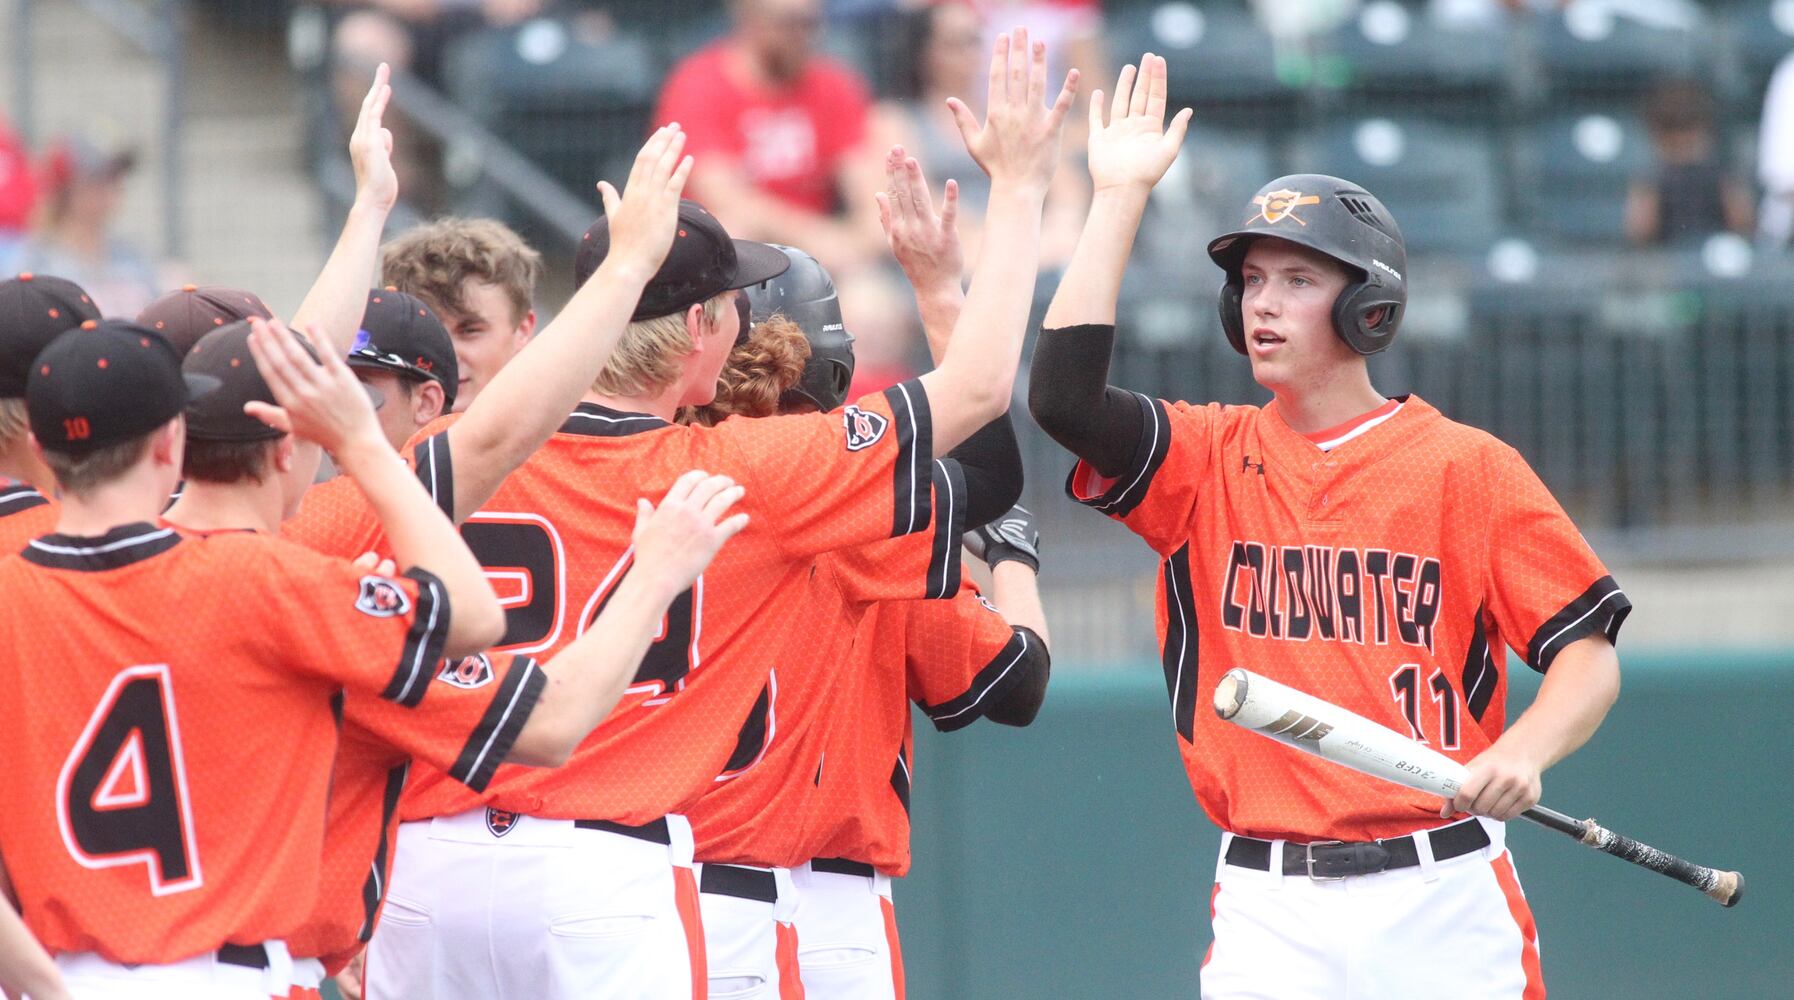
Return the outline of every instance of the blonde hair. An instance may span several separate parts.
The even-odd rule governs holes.
[[[422,298],[444,317],[468,318],[463,288],[469,279],[500,287],[514,308],[514,322],[520,322],[533,306],[534,291],[542,270],[542,257],[515,232],[497,220],[446,217],[404,232],[382,248],[382,283]]]
[[[754,325],[748,341],[733,350],[720,375],[715,399],[705,406],[687,409],[682,421],[712,427],[729,416],[762,417],[777,414],[781,396],[801,381],[810,353],[810,346],[801,328],[781,313]]]
[[[595,393],[612,396],[633,397],[656,394],[671,386],[679,377],[680,359],[697,347],[684,323],[688,307],[671,315],[632,322],[627,327],[593,386]],[[726,310],[733,310],[733,304],[725,292],[702,303],[704,323],[714,325],[720,321]]]
[[[15,445],[23,445],[29,429],[28,413],[25,400],[21,398],[0,398],[0,450],[8,449]]]

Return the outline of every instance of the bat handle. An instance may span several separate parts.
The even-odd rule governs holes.
[[[1724,907],[1733,907],[1740,901],[1744,892],[1744,878],[1737,871],[1724,871],[1701,866],[1602,827],[1592,819],[1582,821],[1539,805],[1522,813],[1526,818],[1541,825],[1573,837],[1583,844],[1670,877],[1698,889]]]

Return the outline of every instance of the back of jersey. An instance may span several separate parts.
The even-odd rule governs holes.
[[[217,949],[281,937],[304,917],[313,898],[336,729],[332,697],[345,686],[403,700],[422,695],[448,613],[434,578],[386,579],[250,534],[185,539],[171,529],[137,523],[93,539],[48,535],[0,563],[0,635],[12,651],[8,698],[0,700],[0,797],[0,847],[29,927],[51,952],[96,952],[117,963],[168,963]]]
[[[434,773],[420,776],[401,810],[406,819],[451,814],[481,804],[541,817],[643,823],[687,809],[716,782],[738,750],[743,724],[789,644],[805,641],[804,597],[814,554],[926,529],[931,518],[929,414],[921,387],[909,382],[838,413],[728,421],[715,428],[673,426],[653,416],[586,404],[464,524],[463,535],[484,566],[509,616],[502,649],[546,660],[590,627],[633,562],[631,539],[637,498],[659,499],[679,476],[693,469],[729,475],[745,486],[750,526],[727,545],[696,585],[675,600],[623,700],[564,767],[553,771],[504,766],[482,797]]]

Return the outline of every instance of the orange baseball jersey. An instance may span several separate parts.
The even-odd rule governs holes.
[[[935,460],[933,475],[934,514],[931,530],[820,556],[811,579],[802,652],[778,662],[738,738],[737,749],[714,787],[689,812],[697,861],[791,867],[817,856],[811,801],[834,780],[823,738],[834,720],[857,718],[842,701],[860,671],[851,654],[858,623],[870,603],[879,600],[939,602],[958,593],[967,491],[958,461]]]
[[[284,938],[294,958],[323,958],[332,975],[341,969],[372,933],[386,883],[397,820],[397,806],[412,760],[420,761],[477,791],[483,791],[527,722],[546,684],[546,675],[532,658],[502,654],[483,654],[439,663],[427,697],[413,709],[354,692],[347,695],[329,801],[317,902],[301,927]]]
[[[0,564],[0,627],[8,648],[33,652],[17,660],[0,711],[0,793],[11,806],[0,815],[0,851],[13,875],[24,919],[50,952],[96,952],[118,963],[167,963],[211,951],[226,943],[248,944],[286,936],[304,919],[313,901],[337,726],[331,700],[340,689],[414,706],[429,687],[451,612],[440,582],[425,572],[391,580],[250,532],[187,538],[166,527],[137,523],[91,539],[48,534]]]
[[[483,797],[431,775],[419,781],[400,808],[407,820],[456,813],[480,804],[535,816],[638,824],[691,808],[737,753],[741,730],[773,667],[804,654],[811,626],[805,600],[816,554],[927,530],[932,518],[930,414],[922,387],[909,381],[833,413],[726,421],[714,428],[670,425],[654,416],[583,404],[461,529],[508,609],[504,650],[550,656],[590,626],[633,559],[630,544],[637,498],[658,498],[680,476],[693,468],[732,476],[745,487],[750,526],[727,545],[694,587],[676,599],[623,700],[563,768],[550,772],[504,767]]]
[[[281,537],[318,552],[350,560],[370,551],[386,553],[384,528],[357,484],[349,476],[340,476],[307,489],[298,512],[280,526]],[[435,437],[432,431],[446,428],[456,417],[450,414],[427,426],[420,436],[401,453],[444,514],[453,517],[452,467],[448,458],[447,437]]]
[[[870,864],[892,877],[904,876],[910,865],[909,810],[913,756],[910,702],[915,702],[941,732],[958,730],[979,719],[989,705],[1000,703],[1021,677],[1017,668],[1036,639],[1014,629],[968,580],[952,601],[899,601],[874,604],[859,624],[847,690],[831,708],[824,750],[828,766],[810,821],[816,843],[810,857],[839,857]]]
[[[0,557],[17,553],[32,539],[54,531],[59,513],[59,505],[30,486],[19,481],[0,486]]]
[[[1380,423],[1326,452],[1287,425],[1276,408],[1167,403],[1138,395],[1145,422],[1135,458],[1112,482],[1079,463],[1067,486],[1074,498],[1125,523],[1161,556],[1156,622],[1179,747],[1199,804],[1224,830],[1264,838],[1361,840],[1403,834],[1438,822],[1439,799],[1339,768],[1221,721],[1208,709],[1216,681],[1229,667],[1247,667],[1410,735],[1460,761],[1468,761],[1501,734],[1506,718],[1506,645],[1541,672],[1568,643],[1596,633],[1615,638],[1631,604],[1554,499],[1516,451],[1485,433],[1451,421],[1415,396]]]

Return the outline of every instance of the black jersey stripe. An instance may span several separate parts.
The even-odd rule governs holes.
[[[413,708],[422,701],[433,673],[442,657],[442,649],[448,635],[451,611],[448,597],[440,580],[428,571],[415,567],[402,574],[418,582],[418,594],[413,611],[413,619],[392,678],[381,694],[382,698]]]
[[[1124,517],[1135,509],[1144,498],[1154,478],[1169,452],[1171,429],[1168,417],[1161,402],[1139,393],[1133,393],[1142,408],[1142,432],[1133,460],[1122,474],[1116,477],[1110,488],[1096,497],[1083,498],[1078,495],[1075,481],[1079,467],[1074,467],[1067,480],[1066,489],[1068,496],[1075,501],[1114,517]]]
[[[1547,671],[1553,659],[1564,647],[1580,639],[1599,632],[1616,642],[1619,629],[1633,606],[1613,578],[1605,575],[1537,629],[1528,644],[1528,663],[1533,669],[1542,673]]]
[[[884,395],[893,413],[891,432],[895,434],[898,451],[894,464],[892,537],[898,537],[926,529],[930,524],[932,505],[928,486],[931,480],[933,438],[931,413],[926,392],[919,381],[911,380],[884,390]]]
[[[357,935],[358,940],[365,943],[370,940],[388,879],[389,837],[392,827],[391,821],[397,809],[407,778],[410,764],[408,760],[389,770],[383,796],[380,832],[376,854],[363,887],[364,922]]]
[[[1483,623],[1485,607],[1479,605],[1472,623],[1470,644],[1467,650],[1461,674],[1461,689],[1464,693],[1466,706],[1475,720],[1481,721],[1499,683],[1499,671],[1493,659]]]
[[[518,736],[525,727],[546,686],[547,676],[537,662],[527,657],[516,657],[491,701],[448,774],[477,792],[483,791],[500,765],[509,754]]]
[[[939,731],[950,732],[963,728],[978,720],[990,706],[1000,703],[1012,688],[1026,675],[1032,664],[1031,657],[1044,650],[1027,629],[1013,630],[1011,638],[975,676],[966,691],[942,703],[920,706]]]
[[[1177,733],[1186,741],[1193,742],[1194,719],[1198,696],[1198,668],[1199,630],[1191,577],[1189,544],[1185,543],[1161,564],[1167,615],[1167,624],[1161,652],[1163,669]]]
[[[931,599],[949,599],[957,595],[961,582],[962,540],[966,530],[965,518],[968,496],[963,470],[957,460],[944,459],[933,462],[934,518],[934,532],[925,597]]]
[[[418,444],[414,450],[414,469],[418,479],[430,494],[434,503],[453,521],[455,517],[455,496],[453,478],[453,466],[448,429],[444,430]]]

